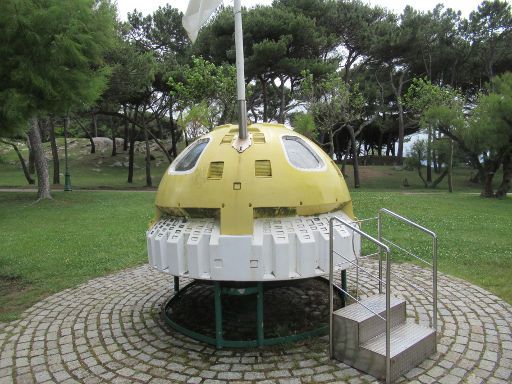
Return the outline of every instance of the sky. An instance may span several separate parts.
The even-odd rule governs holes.
[[[362,0],[372,5],[378,5],[398,13],[402,11],[406,5],[410,5],[419,10],[425,11],[432,10],[436,4],[440,3],[444,4],[446,8],[451,8],[462,11],[463,16],[467,17],[471,11],[476,10],[478,6],[483,0],[401,0]],[[152,13],[157,8],[168,3],[184,12],[188,4],[188,0],[117,0],[118,5],[119,15],[122,20],[126,20],[126,14],[136,9],[144,14]],[[249,7],[259,4],[270,5],[273,0],[242,0],[242,5]],[[224,4],[229,5],[233,5],[233,0],[224,0]]]

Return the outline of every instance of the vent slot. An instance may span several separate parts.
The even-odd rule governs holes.
[[[272,177],[271,163],[270,160],[256,160],[255,163],[255,176],[258,177]]]
[[[254,132],[252,138],[253,136],[253,142],[256,144],[265,144],[266,142],[264,134],[260,132]]]
[[[227,144],[231,143],[234,137],[234,134],[228,134],[230,133],[226,134],[223,138],[221,142],[221,144]]]
[[[261,131],[257,128],[253,127],[248,127],[247,131],[250,132],[259,132]],[[228,132],[234,134],[239,132],[239,128],[233,128]]]
[[[208,179],[218,180],[222,178],[224,165],[224,162],[211,162],[208,171]]]

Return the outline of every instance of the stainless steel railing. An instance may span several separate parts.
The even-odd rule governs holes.
[[[334,251],[334,223],[337,222],[347,227],[354,232],[377,245],[379,249],[379,255],[382,256],[382,249],[386,254],[386,309],[384,318],[359,301],[359,299],[354,297],[344,290],[343,292],[374,314],[386,322],[386,383],[390,383],[391,367],[390,331],[391,327],[390,314],[390,285],[391,281],[390,277],[391,267],[390,249],[387,245],[367,234],[359,228],[341,220],[336,217],[331,217],[329,224],[329,303],[330,307],[329,326],[329,355],[332,360],[334,355],[333,334],[333,314],[334,310],[333,297],[333,286],[334,282],[333,275],[334,253],[348,261],[347,258]],[[350,262],[355,266],[357,271],[361,268],[357,262]],[[382,276],[378,278],[380,287],[383,285]],[[365,269],[364,271],[375,278],[373,274]]]
[[[334,354],[333,335],[333,282],[334,253],[356,268],[356,293],[354,298],[349,292],[342,289],[342,292],[384,321],[386,325],[386,383],[390,383],[391,368],[390,351],[390,305],[391,275],[399,277],[401,281],[432,299],[433,310],[432,319],[432,326],[437,333],[437,234],[415,222],[387,209],[383,208],[378,211],[378,216],[349,223],[343,221],[336,217],[331,217],[329,225],[329,279],[330,283],[329,296],[330,309],[329,328],[329,353],[331,360]],[[432,262],[426,260],[382,236],[382,215],[387,215],[427,234],[432,237]],[[424,289],[419,287],[391,270],[391,250],[390,246],[398,249],[408,255],[426,264],[432,268],[432,294]],[[354,243],[353,248],[356,259],[352,261],[334,250],[334,225],[335,221],[377,245],[378,252],[359,257],[356,253]],[[383,286],[385,283],[386,307],[385,318],[377,313],[360,301],[358,291],[360,270],[376,280],[379,287],[379,293],[383,294]],[[377,277],[370,271],[360,266],[358,260],[362,257],[370,257],[378,255],[379,265]],[[359,228],[359,224],[377,220],[378,239],[376,239]],[[385,279],[383,281],[383,252],[386,252]],[[351,236],[353,242],[355,236]]]
[[[381,208],[378,213],[377,219],[378,227],[378,240],[400,250],[410,256],[428,265],[432,268],[432,294],[417,286],[406,279],[404,277],[392,272],[391,274],[400,278],[402,282],[403,282],[427,296],[429,296],[432,300],[433,313],[432,314],[432,327],[437,333],[437,237],[436,233],[409,219],[387,209]],[[382,236],[382,216],[384,215],[391,217],[409,226],[429,235],[432,239],[432,260],[430,262],[392,242]],[[382,262],[382,253],[379,247],[379,279],[382,279],[382,271],[383,267]],[[379,282],[379,293],[382,293],[382,282]],[[386,275],[388,275],[389,271],[386,271]]]

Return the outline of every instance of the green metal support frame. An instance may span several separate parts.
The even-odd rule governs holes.
[[[290,343],[309,338],[324,335],[328,333],[328,325],[324,326],[308,331],[293,335],[270,338],[264,338],[264,303],[263,299],[264,293],[262,282],[257,282],[255,287],[234,288],[232,287],[222,287],[221,282],[217,281],[213,282],[214,289],[215,325],[215,337],[208,336],[189,329],[177,323],[170,318],[167,313],[167,308],[176,300],[182,296],[192,287],[197,283],[194,281],[186,285],[184,288],[180,289],[179,284],[179,278],[174,277],[174,287],[175,293],[165,305],[162,311],[162,316],[164,320],[170,327],[183,334],[194,339],[211,345],[215,345],[219,350],[224,347],[233,348],[249,348],[276,345]],[[222,295],[243,296],[256,294],[257,302],[257,320],[256,318],[257,338],[254,340],[225,340],[223,336],[222,315]],[[333,286],[342,300],[342,307],[346,304],[345,296],[338,286]],[[346,271],[342,271],[342,287],[346,290],[347,282]],[[318,276],[318,279],[325,281],[326,279]]]
[[[346,305],[346,296],[345,292],[347,292],[347,272],[346,270],[342,270],[341,273],[341,286],[342,290],[341,295],[342,307],[345,307]]]

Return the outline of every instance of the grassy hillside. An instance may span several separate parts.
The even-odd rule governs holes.
[[[128,154],[122,151],[122,147],[118,146],[118,156],[111,156],[111,145],[98,146],[96,154],[90,154],[90,145],[88,139],[70,139],[69,150],[69,165],[73,188],[78,189],[139,189],[145,187],[145,157],[143,143],[137,143],[136,150],[134,180],[133,184],[127,184],[127,174]],[[447,177],[440,183],[437,189],[425,189],[416,171],[400,170],[390,166],[360,166],[362,190],[443,191],[447,191]],[[11,147],[0,144],[0,188],[20,187],[24,188],[29,187],[24,178],[18,159]],[[454,169],[454,187],[455,191],[478,192],[480,187],[469,182],[470,175],[475,171],[462,167]],[[160,150],[153,146],[152,155],[156,158],[152,162],[152,171],[153,185],[158,186],[161,176],[169,164],[167,159]],[[64,184],[64,164],[63,141],[59,140],[59,147],[61,183]],[[47,142],[45,146],[50,168],[50,178],[53,174],[50,148]],[[353,185],[352,166],[347,166],[347,182],[349,186]],[[24,144],[19,145],[25,158],[28,159],[28,151]],[[403,186],[406,178],[408,187]],[[61,189],[63,185],[54,187]],[[498,183],[499,174],[496,179]]]

